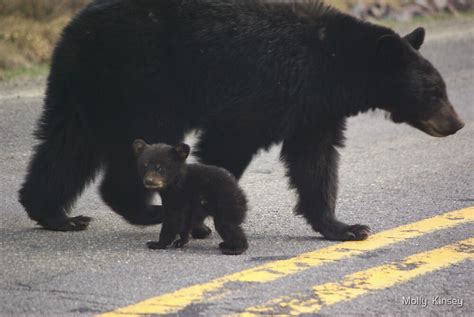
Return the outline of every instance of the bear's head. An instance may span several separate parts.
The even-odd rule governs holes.
[[[145,141],[138,139],[133,142],[133,150],[137,158],[138,172],[146,188],[159,191],[178,186],[185,176],[186,168],[186,159],[190,152],[190,147],[185,144],[178,144],[174,146],[161,143],[149,145]]]
[[[424,58],[418,51],[424,41],[426,31],[422,28],[418,28],[403,38],[396,34],[384,35],[378,39],[375,57],[372,62],[373,77],[377,102],[381,108],[388,111],[392,120],[397,123],[403,122],[421,130],[430,135],[440,137],[451,135],[463,128],[464,124],[449,101],[446,89],[446,85],[440,74],[429,61]]]

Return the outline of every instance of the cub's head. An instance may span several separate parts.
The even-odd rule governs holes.
[[[397,123],[407,123],[432,136],[443,137],[453,134],[465,125],[454,109],[448,98],[445,82],[439,73],[430,62],[423,57],[418,51],[424,42],[425,32],[423,28],[419,28],[404,37],[400,37],[396,34],[384,35],[378,39],[376,54],[372,62],[373,76],[375,88],[376,100],[380,107],[388,111],[392,120]]]
[[[176,186],[182,179],[185,172],[186,163],[185,162],[190,152],[190,147],[185,144],[180,144],[173,146],[161,143],[149,145],[144,140],[135,140],[133,143],[133,150],[137,158],[138,172],[142,180],[145,187],[152,190],[164,190],[170,187]]]

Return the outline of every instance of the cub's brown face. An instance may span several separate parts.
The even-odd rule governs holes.
[[[189,154],[190,150],[189,146],[185,144],[179,144],[173,147],[165,144],[158,144],[148,145],[142,140],[135,140],[133,144],[133,149],[137,158],[138,172],[143,182],[143,184],[147,189],[160,191],[176,184],[182,175],[186,159]]]
[[[142,177],[144,186],[149,189],[154,189],[158,190],[163,189],[166,187],[166,179],[164,176],[164,172],[163,168],[159,164],[151,168],[149,168],[148,163],[145,162],[142,168],[146,170]]]
[[[376,58],[377,79],[379,99],[384,109],[390,112],[391,119],[397,123],[405,122],[432,136],[439,137],[444,137],[455,133],[463,127],[464,123],[458,115],[448,99],[445,82],[439,73],[430,62],[423,57],[418,51],[424,41],[425,31],[421,27],[401,39],[397,34],[382,36],[378,42]]]

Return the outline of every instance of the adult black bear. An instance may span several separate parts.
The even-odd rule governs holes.
[[[173,146],[162,144],[147,145],[143,140],[135,140],[133,146],[137,159],[138,172],[146,188],[152,191],[159,192],[163,202],[163,222],[159,242],[151,241],[146,244],[152,249],[164,249],[172,244],[176,247],[182,247],[187,244],[193,227],[202,223],[208,215],[213,216],[215,228],[224,241],[219,246],[222,253],[231,255],[242,254],[248,247],[247,239],[241,227],[246,215],[247,207],[247,200],[242,190],[238,185],[235,178],[226,170],[218,167],[199,164],[186,164],[186,160],[190,152],[190,147],[184,143]],[[178,232],[181,238],[175,241]]]
[[[150,193],[144,188],[134,166],[134,155],[129,144],[140,136],[150,143],[180,143],[187,131],[199,128],[202,132],[196,153],[202,163],[224,167],[239,178],[258,150],[282,142],[281,158],[288,168],[288,175],[299,196],[295,212],[304,216],[313,228],[327,238],[337,240],[361,240],[368,236],[368,227],[361,225],[346,225],[335,218],[335,204],[337,193],[338,147],[343,146],[345,119],[350,116],[376,108],[387,110],[395,123],[405,122],[433,136],[447,136],[462,128],[463,124],[448,100],[444,81],[435,68],[417,51],[424,41],[424,30],[420,28],[403,38],[387,28],[366,23],[327,7],[318,1],[270,4],[258,1],[152,0],[101,0],[88,5],[67,27],[54,53],[44,110],[35,135],[39,141],[20,194],[20,200],[31,218],[49,230],[83,230],[91,218],[66,216],[75,200],[101,167],[106,169],[100,190],[103,200],[117,213],[133,224],[150,224],[161,222],[160,208],[149,206]]]

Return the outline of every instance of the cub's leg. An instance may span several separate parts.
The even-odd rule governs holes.
[[[232,223],[226,222],[222,219],[216,218],[215,217],[214,222],[216,230],[222,238],[223,242],[219,244],[219,249],[220,247],[222,253],[228,255],[238,255],[244,253],[248,248],[248,244],[247,239],[243,230],[240,225]]]
[[[187,215],[185,221],[184,220],[184,225],[179,234],[180,235],[180,239],[176,240],[173,244],[174,249],[175,248],[181,248],[186,245],[189,241],[192,228],[192,219],[191,215]]]
[[[160,235],[159,241],[151,241],[147,242],[147,246],[151,249],[165,249],[169,247],[175,240],[177,235],[180,231],[183,226],[183,220],[182,215],[180,211],[175,209],[169,209],[165,204],[164,209],[165,213],[161,230]]]

